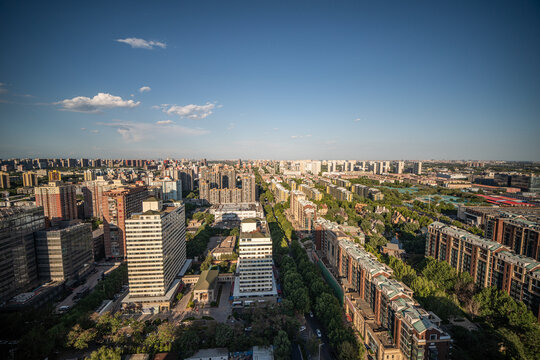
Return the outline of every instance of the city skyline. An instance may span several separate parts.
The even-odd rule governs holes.
[[[0,114],[3,139],[0,149],[0,158],[21,157],[62,157],[142,158],[157,157],[283,159],[307,158],[326,159],[426,159],[537,160],[540,149],[539,99],[540,7],[536,2],[508,3],[455,2],[448,4],[393,3],[389,6],[353,2],[331,3],[255,4],[243,2],[168,3],[159,7],[131,3],[91,4],[17,2],[0,4],[4,51],[0,59]]]

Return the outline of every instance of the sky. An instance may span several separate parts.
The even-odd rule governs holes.
[[[30,1],[0,0],[0,158],[31,157],[265,159],[468,159],[540,161],[540,1],[243,1]]]

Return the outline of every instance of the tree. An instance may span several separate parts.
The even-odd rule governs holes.
[[[228,325],[220,323],[218,323],[216,327],[215,339],[215,343],[217,347],[228,347],[232,339],[233,335],[233,331]]]
[[[290,359],[290,353],[291,343],[288,337],[286,332],[284,330],[280,330],[274,339],[274,357],[278,360]]]
[[[360,347],[360,351],[356,350],[354,346],[349,342],[345,341],[339,345],[338,350],[338,355],[340,360],[355,360],[361,358],[363,358],[363,347]]]
[[[202,271],[207,270],[211,267],[213,259],[213,255],[210,253],[209,252],[205,259],[201,264],[200,269]]]
[[[91,360],[121,360],[121,349],[119,348],[111,348],[103,346],[104,347],[100,347],[97,351],[93,351],[88,359]]]

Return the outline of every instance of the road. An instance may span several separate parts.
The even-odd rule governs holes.
[[[83,287],[87,286],[91,292],[96,286],[103,273],[111,269],[111,270],[119,266],[121,264],[119,263],[113,265],[104,265],[96,264],[97,272],[92,274],[86,279],[85,283],[77,287],[68,297],[64,299],[56,306],[56,310],[62,306],[67,306],[72,307],[75,303],[74,299],[75,294],[80,291]]]
[[[323,327],[316,317],[311,317],[309,314],[305,316],[306,322],[306,329],[309,333],[308,336],[312,335],[316,337],[316,329],[319,329],[321,331],[322,335],[321,341],[323,344],[320,349],[321,359],[329,360],[334,359],[330,351],[329,340],[323,329]],[[312,358],[318,359],[318,353]]]

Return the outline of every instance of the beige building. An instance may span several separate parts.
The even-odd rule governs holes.
[[[34,187],[38,186],[38,177],[36,173],[30,172],[25,172],[23,175],[23,186],[26,187]]]
[[[217,289],[219,270],[206,270],[201,273],[197,282],[193,290],[194,295],[193,299],[200,303],[209,303],[217,300]]]
[[[161,201],[154,198],[149,198],[143,202],[143,212],[132,215],[126,222],[126,239],[128,270],[129,294],[123,302],[128,303],[133,303],[143,308],[152,308],[156,311],[164,311],[168,310],[180,284],[180,280],[175,278],[182,268],[186,260],[185,208],[183,204],[179,202],[167,203],[163,205]]]

